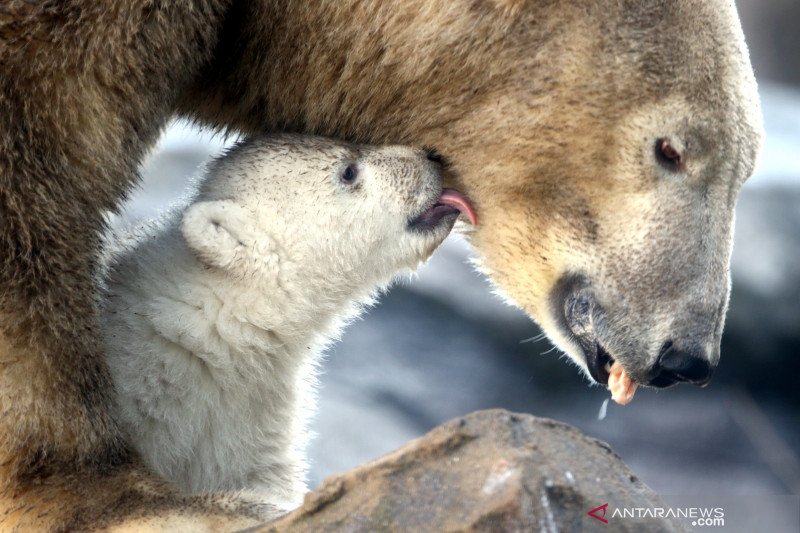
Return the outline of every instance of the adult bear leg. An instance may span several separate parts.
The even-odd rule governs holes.
[[[173,2],[157,8],[150,2],[129,1],[116,3],[67,1],[54,3],[19,2],[0,8],[0,301],[0,530],[88,529],[105,525],[155,524],[175,528],[191,517],[195,528],[250,525],[256,516],[269,516],[269,509],[239,500],[183,497],[147,472],[125,442],[111,415],[113,392],[97,330],[94,303],[93,271],[104,211],[115,207],[133,181],[139,161],[169,118],[178,92],[211,51],[224,4]]]
[[[114,524],[180,527],[184,520],[210,529],[251,525],[259,518],[275,515],[268,508],[229,498],[186,498],[148,474],[123,439],[111,415],[113,391],[97,333],[92,276],[98,233],[102,226],[102,203],[117,193],[115,182],[102,175],[96,178],[72,155],[44,151],[49,146],[69,146],[63,139],[55,140],[47,131],[30,128],[36,122],[14,117],[5,133],[6,148],[0,151],[0,384],[0,530],[84,529]],[[113,161],[100,161],[95,168],[115,169]]]

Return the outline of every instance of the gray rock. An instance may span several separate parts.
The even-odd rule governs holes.
[[[681,525],[665,518],[623,518],[613,516],[614,509],[665,508],[663,501],[636,477],[606,443],[585,436],[572,426],[551,420],[499,410],[478,411],[441,425],[426,435],[377,460],[326,480],[316,491],[309,493],[299,509],[263,527],[259,531],[359,532],[388,531],[438,532],[443,531],[540,531],[545,532],[570,531],[660,532],[685,531]],[[608,503],[605,516],[608,526],[587,512]]]

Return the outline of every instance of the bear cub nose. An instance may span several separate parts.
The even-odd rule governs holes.
[[[672,342],[667,342],[662,350],[658,360],[653,370],[654,377],[649,384],[653,386],[661,388],[670,386],[680,382],[686,382],[701,386],[706,385],[710,381],[715,368],[709,361],[703,352],[695,353],[681,350],[674,346]]]

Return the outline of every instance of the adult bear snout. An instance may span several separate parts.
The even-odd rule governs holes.
[[[660,388],[668,387],[681,382],[691,383],[700,386],[706,386],[710,381],[717,365],[712,364],[709,357],[705,350],[699,349],[689,351],[680,349],[669,340],[662,349],[658,359],[652,370],[653,377],[650,381],[649,385]]]

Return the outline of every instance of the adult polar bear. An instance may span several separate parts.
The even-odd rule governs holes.
[[[247,132],[285,130],[336,136],[365,143],[434,144],[454,162],[449,181],[472,197],[482,223],[471,239],[494,283],[532,315],[569,355],[602,382],[612,356],[636,382],[663,385],[678,379],[705,381],[716,362],[728,288],[728,262],[734,203],[742,181],[751,173],[762,134],[755,85],[733,2],[722,0],[594,0],[410,0],[401,5],[388,1],[199,0],[158,4],[151,0],[34,2],[11,0],[0,7],[0,483],[0,529],[111,525],[245,525],[256,513],[246,502],[222,498],[199,500],[176,495],[145,472],[122,439],[109,413],[111,391],[97,336],[90,278],[104,209],[113,208],[135,180],[137,164],[175,112],[214,126]]]

